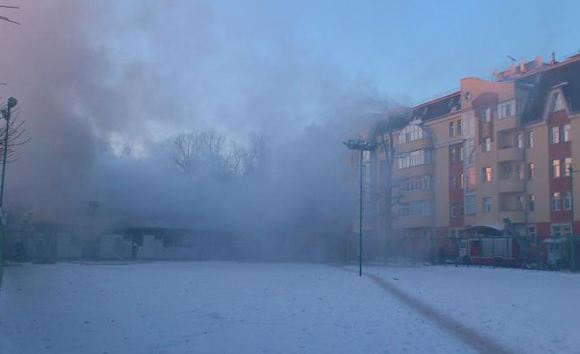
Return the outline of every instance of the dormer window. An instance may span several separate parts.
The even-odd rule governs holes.
[[[559,92],[554,92],[552,95],[550,103],[550,112],[554,112],[559,109],[557,109],[558,104]]]
[[[549,97],[548,108],[547,113],[550,114],[550,113],[566,109],[566,100],[563,94],[562,93],[561,88],[556,88],[554,89],[553,89],[551,94]]]

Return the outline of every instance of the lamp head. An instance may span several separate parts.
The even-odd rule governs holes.
[[[14,107],[18,104],[18,100],[17,99],[13,97],[9,97],[7,103],[7,107],[8,109],[12,109]]]

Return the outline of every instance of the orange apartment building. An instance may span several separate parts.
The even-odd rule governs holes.
[[[573,210],[580,211],[580,199],[572,196],[580,194],[580,173],[574,178],[574,169],[580,169],[580,54],[560,62],[553,60],[546,64],[540,57],[530,62],[522,62],[494,75],[494,81],[470,77],[462,79],[458,91],[413,107],[406,119],[407,125],[393,130],[375,129],[369,136],[377,145],[377,149],[368,155],[367,181],[370,191],[391,190],[390,198],[370,198],[367,202],[369,234],[379,239],[385,237],[389,251],[425,259],[459,258],[469,263],[479,256],[481,263],[486,263],[483,255],[493,253],[493,258],[517,259],[535,257],[546,261],[545,240],[563,240],[573,234],[580,234],[580,212],[573,216]],[[468,246],[465,240],[474,240]]]

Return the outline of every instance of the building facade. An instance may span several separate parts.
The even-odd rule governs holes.
[[[546,257],[545,246],[549,240],[564,239],[580,232],[580,215],[573,210],[580,210],[580,198],[574,198],[580,191],[580,174],[575,174],[580,166],[580,55],[559,62],[553,60],[546,64],[540,57],[530,62],[522,62],[494,75],[494,80],[463,78],[457,91],[413,107],[406,116],[407,123],[403,128],[371,130],[369,136],[378,146],[369,159],[369,189],[382,191],[387,186],[391,194],[387,200],[371,200],[370,213],[376,215],[375,234],[384,235],[393,254],[412,256],[422,259],[445,259],[462,257],[466,262],[492,251],[494,257],[515,258]],[[385,222],[381,217],[392,217],[392,222]],[[496,237],[490,241],[485,239],[489,234]],[[478,241],[467,245],[469,239]]]

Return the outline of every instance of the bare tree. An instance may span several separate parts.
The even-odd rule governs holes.
[[[385,180],[384,188],[380,188],[378,195],[382,197],[381,218],[384,222],[385,241],[387,244],[389,239],[393,234],[393,208],[398,202],[398,196],[394,196],[392,192],[393,188],[393,171],[395,160],[394,131],[401,128],[406,125],[409,119],[409,110],[403,106],[398,108],[389,110],[385,114],[385,119],[376,123],[371,133],[372,137],[379,147],[378,151],[384,155],[384,182]],[[386,243],[385,245],[389,251],[389,247]]]
[[[179,170],[182,174],[190,176],[203,173],[208,174],[213,177],[223,178],[239,172],[242,167],[242,160],[245,153],[240,146],[232,143],[230,151],[226,151],[225,147],[227,140],[224,136],[214,131],[204,131],[206,132],[188,133],[177,134],[173,139],[172,144],[172,152],[173,160]]]
[[[180,172],[186,175],[191,175],[194,171],[194,165],[197,155],[196,136],[192,134],[180,134],[174,137],[172,147],[173,160]]]
[[[230,148],[228,153],[226,156],[227,168],[231,173],[233,175],[242,175],[245,171],[246,167],[244,163],[246,161],[248,153],[246,149],[243,146],[236,142],[232,141],[230,144]]]
[[[4,137],[6,133],[6,129],[8,129],[7,152],[7,162],[13,162],[17,160],[16,152],[17,148],[29,142],[31,139],[26,130],[25,125],[26,121],[19,119],[21,110],[19,108],[12,113],[13,115],[8,124],[5,124],[0,131],[2,139],[0,139],[0,156],[2,156],[5,148],[4,143]]]
[[[2,16],[0,14],[0,20],[8,22],[15,24],[20,25],[20,23],[9,18],[10,17]],[[18,6],[0,5],[0,8],[13,9],[19,9],[19,7]]]
[[[192,133],[182,133],[175,136],[172,140],[172,158],[181,174],[190,176],[202,174],[206,174],[212,177],[221,179],[244,175],[264,170],[267,151],[267,144],[264,136],[254,134],[249,137],[248,148],[235,141],[228,142],[226,137],[214,131]]]
[[[251,134],[249,139],[249,143],[248,152],[246,158],[246,165],[245,172],[248,173],[264,172],[266,166],[267,160],[268,146],[267,141],[265,136],[261,134]]]

